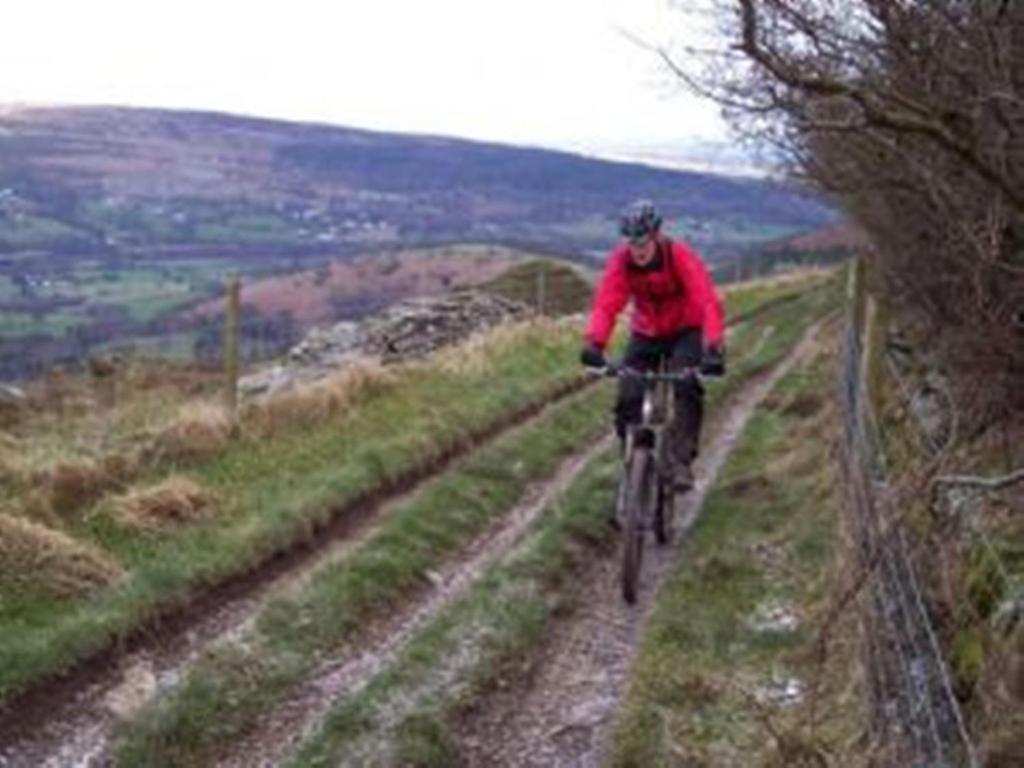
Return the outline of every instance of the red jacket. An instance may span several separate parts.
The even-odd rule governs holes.
[[[631,262],[628,244],[622,243],[611,252],[603,275],[598,285],[585,335],[588,341],[603,349],[612,333],[616,318],[629,300],[633,300],[632,332],[655,339],[670,336],[684,328],[702,327],[706,346],[722,342],[724,325],[722,303],[705,266],[696,252],[684,243],[660,237],[658,252],[652,264],[640,269]]]

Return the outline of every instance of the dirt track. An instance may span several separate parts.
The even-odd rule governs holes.
[[[502,691],[481,702],[459,727],[459,752],[470,766],[599,766],[618,705],[625,691],[628,673],[658,589],[678,561],[679,545],[700,514],[707,493],[755,409],[781,378],[810,351],[820,324],[806,331],[800,343],[768,374],[747,385],[721,409],[708,428],[703,453],[697,467],[698,487],[677,502],[676,534],[670,547],[649,546],[645,554],[640,594],[636,606],[625,605],[619,591],[617,554],[596,562],[581,579],[580,610],[553,632],[544,648],[538,650],[538,661],[528,685]]]
[[[288,701],[265,716],[247,739],[235,746],[217,764],[239,768],[253,765],[252,755],[260,755],[260,765],[276,765],[286,760],[293,748],[317,726],[339,695],[354,695],[390,663],[408,640],[446,607],[462,597],[489,566],[511,551],[553,499],[562,494],[588,463],[610,446],[610,438],[605,438],[563,462],[553,477],[532,489],[528,496],[472,542],[470,546],[433,577],[434,588],[359,634],[356,639],[313,674]]]

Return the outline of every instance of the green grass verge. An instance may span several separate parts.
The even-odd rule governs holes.
[[[800,290],[794,299],[776,305],[737,327],[728,339],[728,376],[712,385],[712,394],[717,397],[728,397],[750,377],[773,367],[790,348],[811,319],[816,319],[842,305],[843,281],[840,273],[833,273],[827,280],[815,282],[811,287]],[[779,297],[769,292],[766,302],[775,300]]]
[[[799,295],[818,286],[827,281],[834,278],[834,274],[814,271],[798,277],[786,276],[774,279],[739,283],[727,286],[723,293],[723,299],[725,303],[728,317],[734,320],[742,318],[766,305]]]
[[[661,593],[636,662],[612,747],[611,766],[670,766],[818,765],[817,758],[849,738],[856,721],[850,702],[830,687],[824,671],[808,664],[814,637],[812,626],[825,600],[836,547],[838,499],[836,465],[825,460],[837,425],[830,401],[835,387],[831,359],[824,356],[786,376],[751,420],[708,500],[704,513],[685,544],[679,567]],[[785,681],[798,680],[804,698],[785,704]],[[819,697],[816,720],[811,720],[808,690],[817,681]],[[798,624],[772,623],[773,613],[798,618]],[[842,670],[840,687],[846,684],[848,670]]]
[[[610,393],[605,390],[591,390],[555,407],[540,419],[478,451],[462,465],[448,472],[403,504],[363,546],[350,556],[320,572],[300,595],[271,603],[261,615],[253,636],[245,645],[217,649],[198,664],[175,695],[151,709],[124,731],[117,761],[122,765],[193,765],[209,757],[225,740],[237,736],[255,717],[313,668],[319,655],[333,649],[375,612],[381,612],[429,583],[426,575],[521,498],[531,481],[550,475],[562,459],[606,429]]]

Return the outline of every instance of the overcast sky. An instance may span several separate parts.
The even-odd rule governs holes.
[[[176,0],[13,0],[5,10],[0,38],[0,102],[95,103],[206,109],[389,130],[421,132],[548,146],[645,145],[691,138],[720,139],[724,132],[715,108],[680,92],[653,55],[628,41],[622,29],[659,45],[686,34],[686,25],[664,0]]]

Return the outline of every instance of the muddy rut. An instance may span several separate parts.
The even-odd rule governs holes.
[[[579,610],[552,633],[544,647],[538,650],[535,671],[527,685],[497,692],[479,703],[457,727],[458,751],[469,766],[558,766],[588,768],[600,766],[616,712],[625,690],[629,670],[658,589],[678,562],[679,545],[702,511],[706,495],[752,414],[774,385],[812,350],[819,325],[810,328],[789,355],[768,374],[751,383],[727,403],[707,429],[703,453],[696,469],[697,489],[677,500],[674,544],[664,547],[649,545],[645,552],[641,586],[637,604],[629,607],[621,600],[617,554],[597,562],[580,579]]]

